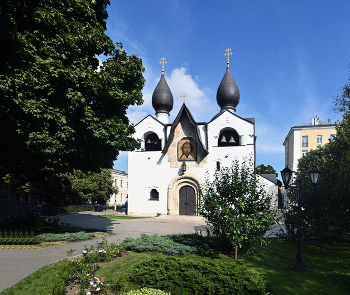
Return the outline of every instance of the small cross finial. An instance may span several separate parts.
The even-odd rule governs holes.
[[[222,55],[228,56],[227,57],[227,65],[228,67],[230,63],[229,60],[229,56],[232,55],[232,52],[230,52],[231,50],[232,49],[229,48],[225,49],[226,53]]]
[[[189,96],[187,95],[185,93],[183,94],[179,97],[183,97],[183,103],[185,103],[185,98]]]
[[[164,64],[168,63],[165,61],[167,59],[163,57],[162,59],[161,57],[161,62],[158,63],[162,64],[162,72],[164,75]]]

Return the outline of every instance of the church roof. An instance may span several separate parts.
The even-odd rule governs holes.
[[[250,123],[255,124],[255,118],[243,118],[239,116],[233,112],[229,109],[224,109],[224,110],[218,113],[211,119],[209,123],[210,123],[219,117],[226,112],[226,111],[235,116]]]
[[[164,73],[162,73],[162,76],[155,89],[152,96],[152,105],[156,112],[157,113],[158,112],[169,113],[173,108],[173,96],[167,83],[164,76]]]
[[[240,100],[240,95],[238,87],[230,71],[229,66],[227,64],[227,68],[223,78],[218,88],[217,93],[217,97],[216,95],[217,102],[221,109],[226,108],[231,108],[235,110]]]
[[[150,117],[159,123],[163,125],[166,125],[160,121],[156,118],[149,114],[150,115],[148,115],[136,124],[135,127],[139,124],[145,120],[149,117]]]
[[[195,139],[198,143],[197,147],[198,146],[203,154],[206,155],[209,153],[205,148],[201,140],[198,130],[197,124],[194,119],[191,113],[184,103],[183,104],[179,112],[172,125],[171,126],[169,137],[162,151],[163,155],[167,153],[168,149],[174,138],[175,129],[180,122],[182,115],[186,115],[187,116],[190,123],[194,128],[195,132]]]
[[[276,174],[260,174],[258,175],[264,178],[277,185],[277,181]]]

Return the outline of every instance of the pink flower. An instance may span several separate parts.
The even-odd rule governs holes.
[[[91,280],[90,283],[91,287],[93,284],[93,282]]]
[[[104,282],[104,279],[101,279],[101,282]]]
[[[99,286],[96,290],[97,291],[101,290],[100,289]]]

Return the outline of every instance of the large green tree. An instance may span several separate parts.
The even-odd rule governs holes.
[[[319,169],[322,173],[319,183],[315,189],[304,190],[302,194],[303,206],[302,214],[303,230],[304,239],[317,239],[320,243],[320,253],[322,253],[322,242],[329,238],[342,238],[350,229],[350,185],[349,181],[350,173],[350,117],[348,114],[337,127],[337,135],[333,140],[316,150],[312,150],[305,156],[299,160],[295,185],[301,177],[303,187],[310,187],[309,171],[315,167]],[[285,222],[289,237],[294,237],[295,230],[297,226],[296,217],[296,210],[288,210],[285,214]],[[296,205],[296,195],[289,193],[291,209]]]
[[[113,181],[111,171],[111,169],[101,169],[101,172],[99,173],[88,171],[90,172],[83,172],[79,170],[75,170],[71,173],[68,176],[72,186],[73,191],[76,195],[78,199],[92,200],[105,201],[110,198],[111,195],[118,193],[118,189],[113,185]]]
[[[46,183],[50,180],[59,183],[63,173],[70,172],[74,169],[97,172],[102,168],[110,168],[120,151],[132,150],[140,145],[131,135],[135,130],[129,123],[126,113],[127,106],[143,103],[141,91],[144,85],[142,61],[134,55],[128,56],[121,44],[114,45],[110,38],[105,34],[106,26],[108,0],[2,0],[0,6],[0,54],[2,58],[0,65],[0,137],[2,141],[0,148],[0,173],[2,177],[9,174],[14,175],[24,183],[29,182]],[[108,56],[101,69],[97,70],[99,62],[97,56],[102,54]]]
[[[264,187],[259,181],[259,177],[254,171],[250,162],[244,161],[241,165],[237,159],[232,162],[232,167],[224,167],[219,171],[215,171],[214,180],[210,181],[208,177],[207,178],[201,192],[201,197],[200,212],[212,228],[215,236],[220,239],[229,243],[229,245],[235,248],[235,256],[237,260],[237,249],[243,247],[248,250],[252,245],[268,242],[264,235],[276,221],[276,212],[272,202],[272,196],[267,195]]]

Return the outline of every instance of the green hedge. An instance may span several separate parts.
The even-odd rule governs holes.
[[[27,231],[21,232],[23,231],[0,231],[0,245],[30,245],[39,244],[40,242],[41,241],[34,236],[34,232],[32,230],[30,233]]]
[[[72,233],[67,233],[69,232],[56,234],[52,233],[49,233],[41,234],[37,236],[38,239],[44,242],[64,241],[81,241],[90,239],[94,237],[94,233],[88,233],[81,231],[82,232]]]
[[[127,273],[127,280],[140,286],[163,290],[172,294],[191,295],[204,295],[209,294],[216,295],[243,294],[258,295],[267,294],[265,290],[265,282],[257,271],[245,267],[234,263],[220,262],[204,260],[205,261],[197,261],[181,258],[160,256],[137,264]]]

